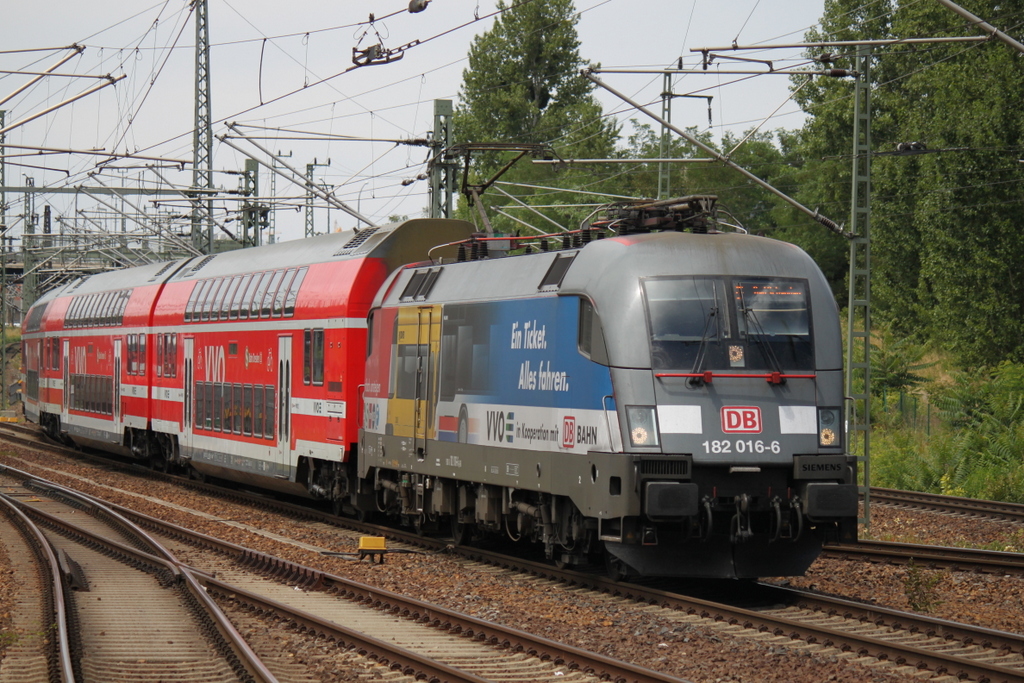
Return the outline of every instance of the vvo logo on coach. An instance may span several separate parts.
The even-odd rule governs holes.
[[[721,416],[722,432],[727,433],[762,433],[762,425],[761,412],[759,407],[726,406],[721,408]]]

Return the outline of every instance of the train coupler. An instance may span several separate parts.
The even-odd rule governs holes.
[[[742,494],[735,499],[736,511],[732,518],[730,528],[730,541],[733,543],[740,543],[745,542],[751,539],[753,535],[751,528],[751,523],[749,510],[750,500],[748,494]]]
[[[800,538],[803,528],[803,514],[798,503],[791,503],[788,509],[783,509],[782,499],[777,496],[771,499],[769,543],[781,540],[787,540],[794,542]]]

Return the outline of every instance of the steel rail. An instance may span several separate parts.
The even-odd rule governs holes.
[[[277,683],[277,678],[251,649],[245,640],[206,592],[190,567],[181,563],[159,543],[136,525],[95,497],[58,485],[5,465],[0,465],[0,473],[25,477],[28,481],[25,486],[56,498],[63,498],[67,504],[83,508],[126,536],[137,538],[140,546],[146,546],[151,552],[99,536],[68,521],[18,501],[11,501],[23,512],[91,546],[101,548],[112,556],[123,558],[129,563],[149,566],[156,572],[167,572],[173,583],[180,583],[200,606],[235,657],[237,662],[257,681]]]
[[[1024,554],[1020,553],[968,548],[961,548],[881,541],[860,540],[851,544],[829,544],[824,547],[823,554],[848,558],[859,558],[871,561],[904,564],[914,563],[929,567],[938,567],[986,573],[1024,573]]]
[[[82,499],[104,508],[138,526],[155,529],[163,535],[192,544],[202,545],[232,557],[242,565],[268,572],[310,589],[332,590],[349,598],[416,616],[420,619],[495,644],[557,662],[565,662],[569,667],[608,676],[611,680],[626,683],[678,683],[678,678],[480,619],[392,592],[303,566],[175,525],[111,503],[104,503],[86,493],[74,492]],[[430,666],[439,667],[438,672],[446,674],[436,680],[463,680],[469,683],[481,683],[481,679],[472,674],[454,669],[398,647],[335,624],[336,637],[376,652],[383,652],[421,673],[430,673]],[[226,595],[246,595],[245,602],[274,602],[217,580],[193,569],[197,581],[204,586],[214,587]],[[309,619],[309,626],[320,632],[331,627],[331,623],[286,606],[279,606],[274,611],[285,611],[297,621]],[[0,472],[11,471],[40,482],[35,476],[0,464]],[[171,557],[166,562],[187,573],[192,568]],[[58,492],[72,491],[46,481],[47,486]],[[142,551],[136,551],[140,559],[157,558]]]
[[[901,490],[872,487],[871,492],[872,502],[911,508],[920,510],[961,514],[980,517],[1018,522],[1024,522],[1024,505],[1013,503]]]
[[[930,616],[910,613],[890,608],[815,593],[793,588],[766,584],[759,584],[799,607],[816,612],[851,617],[859,613],[861,621],[900,630],[907,630],[946,640],[955,640],[967,644],[979,644],[984,647],[1002,651],[1024,653],[1024,635],[969,625]]]
[[[324,635],[356,650],[362,656],[376,655],[378,663],[409,676],[424,677],[429,681],[445,681],[449,683],[488,683],[487,680],[469,672],[446,665],[412,651],[368,635],[230,584],[220,581],[213,577],[202,575],[199,579],[203,586],[223,599],[236,601],[255,610],[283,615],[312,636]]]
[[[882,639],[821,627],[708,601],[580,573],[473,548],[457,547],[454,551],[469,559],[566,582],[645,603],[678,610],[708,618],[782,635],[812,643],[823,643],[861,654],[894,661],[989,681],[1021,680],[1022,670],[967,659],[959,656],[891,643]],[[302,516],[375,533],[381,533],[426,547],[439,548],[449,545],[450,541],[417,537],[393,529],[343,520],[311,509],[284,503],[274,503],[278,507],[296,512]],[[927,617],[891,610],[896,628],[904,628],[911,623],[910,631],[930,632],[934,627]],[[962,642],[989,642],[997,631],[960,624]],[[304,577],[313,583],[317,571],[298,568],[297,581]],[[868,605],[861,605],[867,613],[876,613],[883,609]],[[146,516],[126,511],[127,516],[138,515],[141,525],[149,526],[140,520]],[[849,611],[850,601],[842,601],[842,610]],[[285,564],[271,558],[281,572]],[[814,596],[814,601],[828,601],[826,596]],[[267,499],[260,497],[261,505],[267,505]]]
[[[645,603],[674,609],[703,617],[789,637],[811,643],[822,643],[859,654],[992,682],[1021,680],[1021,670],[934,651],[832,628],[806,624],[796,620],[769,615],[756,611],[588,575],[471,548],[458,548],[461,554],[476,560],[562,580],[568,583],[585,586]],[[240,557],[245,564],[257,566],[308,587],[332,588],[355,598],[390,605],[407,604],[413,606],[400,608],[411,613],[429,615],[432,621],[462,625],[462,629],[481,629],[485,639],[532,651],[538,647],[507,638],[502,627],[396,595],[386,590],[367,586],[253,551],[219,539],[204,536],[204,541]],[[868,605],[861,605],[869,620],[878,623],[878,615],[886,613],[889,624],[896,628],[917,623],[919,631],[956,635],[961,642],[996,643],[995,647],[1024,651],[1024,639],[997,631],[944,621]],[[826,609],[835,610],[837,602],[848,613],[856,603],[848,601],[834,601],[824,596],[805,595],[803,599],[816,601]],[[174,526],[142,514],[125,511],[128,516],[135,517],[141,526],[169,529]],[[201,534],[184,529],[186,536],[201,538]],[[529,634],[520,634],[530,639],[537,638]],[[583,670],[601,670],[592,667]],[[630,678],[620,680],[644,680]]]
[[[48,667],[52,674],[56,674],[58,680],[64,683],[72,683],[76,681],[71,651],[67,608],[64,601],[63,578],[59,563],[50,544],[43,533],[18,506],[15,502],[5,495],[0,494],[0,505],[31,546],[41,563],[41,571],[45,574],[49,584],[48,596],[43,600],[47,605],[47,612],[51,613],[56,637],[50,640],[50,661]]]
[[[678,678],[577,648],[513,628],[507,627],[342,577],[306,567],[197,532],[124,508],[116,508],[142,526],[158,530],[162,534],[189,543],[203,545],[232,557],[244,566],[258,568],[278,576],[287,576],[289,580],[310,589],[332,590],[359,601],[384,605],[386,609],[395,609],[449,629],[472,633],[477,638],[556,661],[565,661],[569,666],[610,676],[613,681],[632,681],[638,683],[678,683]],[[201,576],[201,582],[212,583],[212,579]],[[441,547],[448,544],[438,542]]]

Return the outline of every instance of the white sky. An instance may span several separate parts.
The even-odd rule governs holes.
[[[363,137],[392,138],[422,137],[433,127],[433,99],[456,99],[471,39],[491,26],[494,19],[472,20],[494,12],[494,0],[433,0],[421,14],[404,13],[408,0],[321,1],[209,0],[214,134],[226,133],[224,122]],[[55,64],[66,51],[11,52],[79,43],[86,51],[57,69],[59,73],[128,75],[123,81],[7,133],[7,144],[127,152],[191,162],[195,26],[186,1],[52,0],[42,3],[8,2],[0,26],[0,70],[40,71]],[[739,44],[798,42],[823,13],[823,0],[577,0],[582,57],[605,67],[664,67],[683,57],[685,66],[700,63],[690,48]],[[427,204],[427,183],[399,184],[425,171],[425,149],[380,142],[314,142],[283,139],[279,132],[250,130],[253,135],[280,136],[261,143],[291,156],[288,161],[302,170],[316,159],[316,180],[338,188],[335,195],[376,221],[393,214],[419,215]],[[737,77],[714,74],[688,76],[675,82],[674,91],[713,94],[712,120],[716,138],[725,129],[741,132],[783,107],[763,128],[799,128],[804,117],[788,98],[789,79],[784,76],[761,76],[730,85]],[[131,162],[117,163],[132,169],[87,177],[102,157],[61,154],[7,159],[7,186],[22,186],[27,175],[38,185],[114,185],[153,175]],[[94,79],[47,77],[4,104],[7,125],[56,104],[97,83]],[[660,110],[661,75],[606,74],[600,77],[619,90]],[[416,40],[424,42],[407,50],[403,60],[342,73],[352,65],[352,49],[379,42],[392,49]],[[703,101],[678,99],[673,103],[673,122],[683,126],[708,127],[707,107]],[[95,206],[87,198],[53,195],[36,198],[37,214],[47,202],[62,216]],[[303,217],[297,210],[277,213],[278,240],[302,237]],[[605,91],[596,91],[606,110],[624,124],[631,118],[653,123]],[[242,169],[242,154],[215,141],[213,167],[219,171]],[[316,212],[316,232],[355,224],[338,210]],[[25,74],[0,74],[0,100],[29,81]],[[800,51],[793,48],[756,56],[774,60],[778,69],[796,63]],[[15,223],[22,210],[22,195],[8,193],[8,224]],[[214,184],[235,190],[239,177],[217,172]],[[161,171],[169,181],[188,185],[192,172]],[[302,191],[279,178],[276,195],[298,196]],[[262,172],[261,195],[269,192],[269,174]],[[366,26],[370,11],[378,17],[401,13]],[[723,63],[722,70],[748,67]]]

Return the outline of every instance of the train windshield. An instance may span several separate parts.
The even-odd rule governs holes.
[[[772,371],[808,370],[814,368],[811,318],[806,281],[785,278],[708,276],[648,278],[642,281],[647,308],[653,369],[683,372],[744,369]]]

